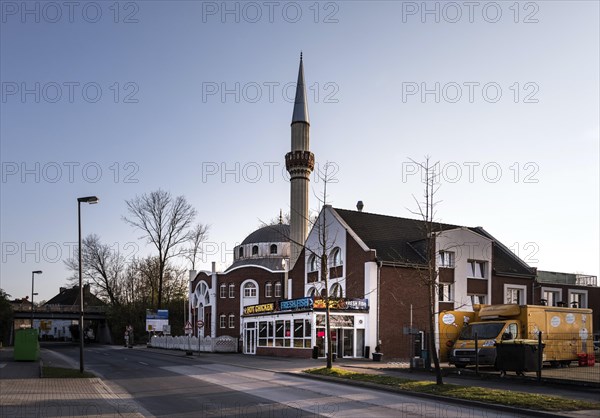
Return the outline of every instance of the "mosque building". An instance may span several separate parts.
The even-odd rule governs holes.
[[[190,282],[190,317],[202,321],[203,327],[196,329],[201,337],[231,336],[240,339],[243,353],[289,357],[322,357],[326,356],[325,303],[330,305],[332,351],[339,357],[367,357],[376,350],[385,353],[386,357],[407,359],[417,355],[425,348],[423,335],[428,328],[428,287],[423,285],[422,272],[429,260],[422,220],[375,214],[363,211],[362,201],[352,210],[324,206],[313,224],[309,223],[309,187],[315,159],[310,149],[310,129],[303,60],[301,55],[291,126],[291,148],[285,157],[286,168],[290,174],[290,222],[264,226],[253,232],[234,248],[234,261],[225,271],[217,272],[214,263],[211,271],[194,272]],[[541,302],[543,287],[536,280],[537,270],[529,266],[483,228],[436,223],[434,258],[438,280],[435,302],[436,313],[451,310],[472,310],[474,305],[508,303],[532,304]],[[564,298],[585,294],[580,305],[589,305],[588,289],[564,289]],[[442,334],[437,341],[438,347],[443,347],[445,338]],[[600,318],[594,318],[596,324],[600,324]]]

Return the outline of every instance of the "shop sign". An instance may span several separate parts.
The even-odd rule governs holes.
[[[354,328],[354,316],[348,315],[330,315],[330,327],[337,328]],[[316,327],[322,327],[326,326],[326,315],[316,315]]]
[[[352,299],[334,298],[330,298],[328,304],[330,309],[343,310],[368,310],[368,299]],[[314,309],[325,309],[326,307],[325,299],[315,299],[313,304]]]
[[[252,305],[244,307],[244,315],[249,315],[262,313],[269,312],[273,312],[275,309],[275,304],[273,303],[265,303],[267,304],[262,304]]]
[[[313,309],[313,299],[310,297],[306,297],[304,298],[295,299],[287,300],[283,300],[279,302],[279,310],[283,311],[288,310],[296,310]]]

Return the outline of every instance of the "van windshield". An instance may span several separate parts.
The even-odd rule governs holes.
[[[499,335],[503,328],[506,323],[482,323],[470,324],[462,330],[459,339],[464,340],[474,340],[477,333],[478,339],[495,339]]]

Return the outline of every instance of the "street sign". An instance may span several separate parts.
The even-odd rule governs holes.
[[[204,325],[204,321],[202,320],[198,320],[197,322],[197,326],[198,328],[202,328]]]
[[[188,335],[192,333],[192,326],[190,321],[187,321],[184,328],[185,334],[189,334]]]

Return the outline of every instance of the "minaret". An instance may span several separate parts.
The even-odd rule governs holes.
[[[299,256],[308,234],[309,208],[308,202],[310,175],[314,168],[314,156],[309,147],[309,130],[310,126],[308,112],[306,90],[304,80],[303,62],[301,53],[296,93],[291,125],[291,151],[285,156],[286,168],[290,175],[290,235],[291,245],[290,270],[294,266]]]

